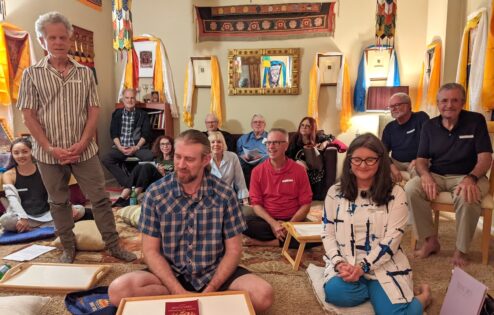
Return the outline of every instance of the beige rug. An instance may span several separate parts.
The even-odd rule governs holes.
[[[310,262],[321,266],[323,251],[322,247],[314,248],[306,251],[300,271],[293,271],[287,261],[281,257],[279,248],[246,247],[242,260],[242,264],[272,284],[275,291],[275,302],[271,309],[263,314],[268,315],[311,315],[324,314],[315,297],[304,270]],[[441,253],[425,260],[414,260],[410,254],[410,231],[406,232],[402,245],[409,256],[414,272],[415,283],[419,284],[425,282],[431,284],[433,291],[433,303],[427,310],[427,314],[431,315],[438,314],[450,279],[452,266],[449,261],[454,249],[454,241],[455,229],[454,220],[443,216],[440,225],[440,233],[442,248]],[[480,265],[480,233],[476,233],[471,255],[472,263],[466,268],[467,272],[489,287],[494,289],[494,270],[493,265],[494,257],[494,243],[491,241],[489,266]],[[124,264],[114,261],[107,260],[105,255],[97,254],[107,263],[113,263],[112,271],[97,285],[107,285],[115,278],[123,274],[143,267],[138,264]],[[42,309],[39,314],[47,315],[68,314],[63,303],[64,295],[54,295],[51,302]],[[96,263],[94,254],[79,253],[76,262]],[[0,246],[0,257],[23,246],[17,245],[15,246]],[[42,256],[34,261],[54,262],[59,252]],[[12,293],[0,291],[0,296],[10,295]]]

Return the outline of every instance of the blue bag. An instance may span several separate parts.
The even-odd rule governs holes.
[[[74,315],[116,315],[117,307],[109,303],[108,288],[107,286],[102,286],[102,287],[98,287],[85,291],[79,291],[70,293],[66,295],[65,300],[65,304],[69,312]]]

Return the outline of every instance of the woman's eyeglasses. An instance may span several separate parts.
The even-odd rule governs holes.
[[[363,162],[368,166],[372,166],[376,164],[379,160],[381,158],[377,157],[370,157],[363,159],[359,157],[353,157],[349,158],[350,162],[352,162],[350,163],[356,166],[360,166],[362,163]]]
[[[160,143],[161,148],[162,147],[167,146],[171,146],[171,143]]]

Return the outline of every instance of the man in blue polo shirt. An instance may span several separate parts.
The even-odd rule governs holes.
[[[419,144],[421,130],[423,123],[429,120],[429,116],[424,112],[412,112],[411,99],[406,93],[396,93],[390,98],[388,107],[392,116],[395,120],[387,124],[383,131],[382,141],[387,149],[391,154],[392,161],[391,168],[393,180],[400,183],[403,180],[402,171],[410,173],[410,177],[416,176],[415,167],[415,160]]]
[[[489,187],[488,179],[485,175],[492,163],[492,147],[488,132],[487,126],[484,116],[478,113],[463,110],[466,98],[464,87],[456,83],[449,83],[444,85],[438,90],[437,103],[440,115],[425,123],[422,130],[416,162],[416,169],[420,177],[415,177],[406,184],[405,189],[407,193],[409,206],[414,216],[416,230],[419,238],[424,240],[422,247],[414,252],[417,258],[425,258],[432,254],[439,252],[440,246],[433,224],[432,215],[429,202],[437,197],[439,192],[447,191],[452,194],[455,208],[457,236],[456,241],[456,248],[452,260],[453,265],[462,267],[466,265],[468,252],[481,211],[480,204],[482,197],[487,194]]]
[[[243,171],[247,186],[249,186],[252,169],[263,161],[268,157],[267,148],[264,142],[265,142],[268,134],[265,130],[266,124],[264,117],[259,114],[254,114],[251,120],[252,131],[240,137],[237,142],[237,153],[240,159],[241,165]]]
[[[174,166],[175,172],[169,174],[149,186],[146,192],[139,221],[138,228],[142,233],[142,250],[148,269],[125,274],[111,283],[109,290],[110,302],[117,306],[123,297],[185,294],[191,292],[210,292],[232,290],[243,290],[248,292],[253,305],[257,312],[265,311],[273,302],[273,291],[271,285],[264,280],[239,266],[242,250],[242,233],[246,228],[246,223],[240,210],[236,196],[231,187],[210,173],[211,147],[208,138],[199,130],[188,130],[181,133],[175,141]]]

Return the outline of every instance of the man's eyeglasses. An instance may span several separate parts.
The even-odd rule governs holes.
[[[252,121],[252,123],[257,124],[263,124],[266,122],[259,120],[260,121],[254,120],[256,121]]]
[[[391,110],[398,108],[404,105],[409,104],[407,103],[396,103],[398,104],[393,104],[388,106],[388,109]]]
[[[206,124],[216,124],[219,122],[217,121],[205,121]]]
[[[285,143],[288,141],[265,141],[265,145],[268,146],[270,145],[279,146],[283,143]]]
[[[365,159],[364,159],[357,157],[352,157],[348,159],[352,162],[350,163],[356,166],[360,166],[362,163],[363,162],[368,166],[372,166],[376,164],[379,160],[381,158],[377,157],[369,157]]]

